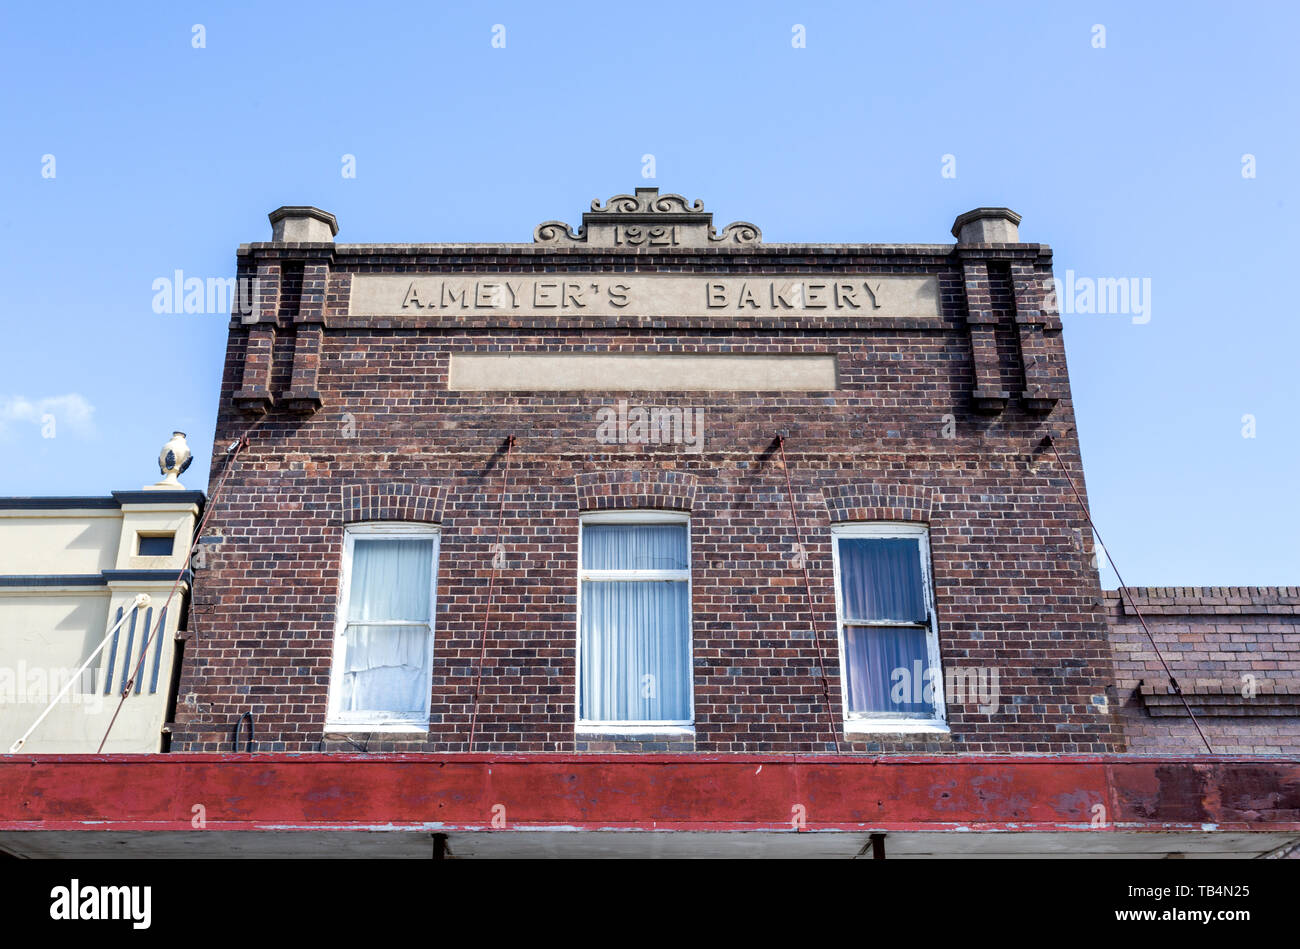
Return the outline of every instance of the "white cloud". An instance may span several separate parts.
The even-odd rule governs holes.
[[[7,434],[17,424],[30,424],[43,431],[61,432],[65,430],[84,435],[92,432],[94,408],[84,397],[76,393],[33,399],[22,396],[0,395],[0,435]]]

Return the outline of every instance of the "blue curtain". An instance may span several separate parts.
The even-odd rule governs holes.
[[[859,627],[845,625],[845,671],[850,713],[895,713],[928,718],[933,714],[933,704],[924,700],[930,672],[926,629],[899,627]],[[839,539],[840,576],[843,599],[841,607],[845,620],[891,621],[924,623],[928,621],[918,539],[849,537]]]
[[[845,668],[850,713],[900,713],[928,718],[933,715],[933,704],[924,701],[929,665],[926,630],[901,627],[845,627],[846,661]]]
[[[433,539],[399,540],[357,538],[354,542],[344,665],[342,711],[381,711],[414,717],[426,713],[430,678],[427,666],[434,545]],[[406,621],[401,625],[377,625],[377,621]]]
[[[927,618],[921,572],[919,541],[911,538],[884,538],[844,537],[839,540],[840,577],[844,596],[843,612],[846,619],[865,620],[890,620],[900,622],[925,622]]]

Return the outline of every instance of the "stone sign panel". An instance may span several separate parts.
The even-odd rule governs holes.
[[[355,316],[418,316],[487,313],[495,310],[527,314],[671,316],[705,317],[824,315],[871,317],[936,317],[940,314],[937,278],[932,275],[830,274],[743,275],[563,273],[540,275],[492,274],[441,276],[354,274],[352,278],[349,313]]]

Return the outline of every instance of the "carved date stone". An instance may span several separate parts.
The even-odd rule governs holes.
[[[575,230],[562,221],[546,221],[536,227],[534,234],[535,243],[565,246],[578,245],[667,252],[677,248],[719,247],[761,243],[759,227],[747,222],[735,222],[724,227],[720,233],[713,228],[712,213],[703,211],[703,201],[697,200],[690,204],[679,194],[659,194],[659,188],[637,188],[634,195],[615,195],[602,206],[598,199],[592,201],[591,210],[583,214],[581,225]]]

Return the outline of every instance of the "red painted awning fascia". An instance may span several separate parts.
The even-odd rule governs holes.
[[[571,830],[858,831],[952,830],[989,831],[1300,831],[1300,757],[987,756],[470,754],[253,754],[0,755],[0,830],[189,831],[201,813],[209,830],[490,830],[502,828]]]

